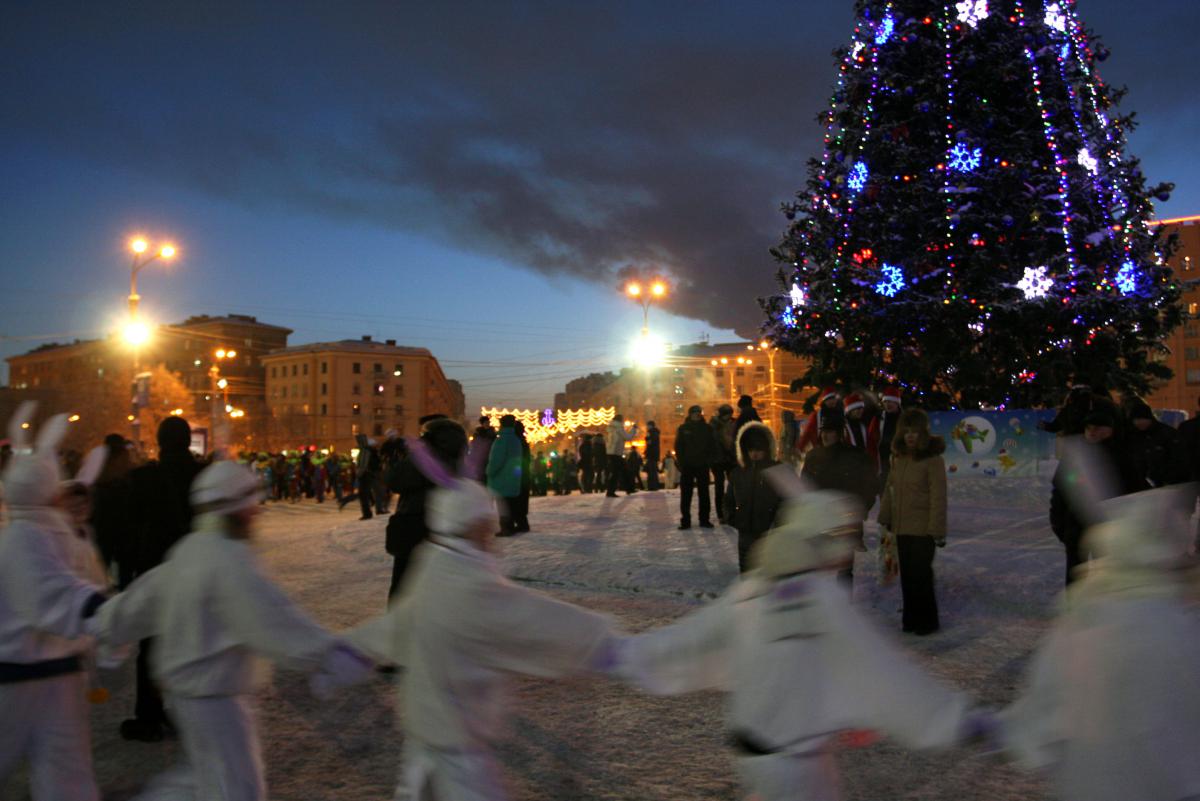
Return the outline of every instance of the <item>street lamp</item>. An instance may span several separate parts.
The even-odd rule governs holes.
[[[639,303],[643,309],[643,323],[642,332],[644,337],[648,332],[648,309],[655,300],[662,300],[668,293],[668,285],[663,279],[653,279],[645,286],[641,281],[635,280],[628,282],[625,287],[625,294]]]
[[[215,436],[215,430],[220,413],[219,409],[221,405],[218,400],[218,389],[223,393],[224,404],[228,413],[232,408],[228,402],[228,390],[229,384],[228,379],[220,375],[220,362],[236,358],[237,354],[236,350],[220,347],[213,352],[216,360],[208,370],[211,383],[210,400],[211,436]]]
[[[131,320],[136,320],[140,296],[137,291],[137,274],[146,266],[156,260],[160,259],[168,261],[174,258],[178,252],[171,243],[164,243],[151,253],[150,244],[143,238],[139,237],[130,242],[130,248],[133,254],[131,269],[130,293],[128,298],[130,316]]]
[[[754,345],[747,346],[747,350],[756,350],[767,355],[769,362],[769,375],[770,403],[771,411],[769,417],[772,428],[779,424],[778,415],[777,389],[774,359],[778,349],[765,339]]]

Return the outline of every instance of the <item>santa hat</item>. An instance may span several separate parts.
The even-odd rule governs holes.
[[[449,486],[432,490],[426,503],[426,523],[430,531],[447,536],[462,536],[479,522],[493,519],[496,515],[494,498],[484,486],[476,481],[461,479]]]
[[[829,567],[844,559],[853,552],[854,541],[843,532],[859,525],[862,519],[854,499],[846,493],[828,490],[815,490],[786,501],[780,512],[780,524],[771,530],[758,546],[755,556],[756,567],[769,578],[780,578],[807,571]]]
[[[195,513],[224,515],[231,514],[256,506],[262,498],[262,487],[260,479],[249,469],[233,461],[218,461],[203,469],[193,481],[190,490],[190,502]]]
[[[24,401],[17,409],[10,421],[8,432],[14,454],[2,476],[5,500],[12,509],[49,506],[60,490],[61,474],[58,459],[58,447],[66,432],[68,423],[66,414],[55,415],[43,424],[34,443],[30,445],[32,423],[37,406],[36,402]]]
[[[850,393],[844,400],[844,412],[848,414],[850,412],[856,409],[864,408],[864,401],[862,396],[857,393]]]
[[[823,403],[831,397],[837,397],[839,393],[835,387],[830,386],[824,388],[822,391],[818,402]]]
[[[895,403],[898,407],[902,405],[902,394],[899,389],[892,387],[888,387],[882,391],[882,401],[886,402],[890,401]]]

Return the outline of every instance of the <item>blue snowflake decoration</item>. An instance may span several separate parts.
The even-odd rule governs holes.
[[[848,188],[854,192],[860,192],[865,186],[868,178],[869,172],[868,168],[865,162],[859,161],[851,168],[847,183]]]
[[[875,41],[875,45],[882,45],[888,41],[893,35],[895,28],[895,21],[893,16],[889,13],[881,22],[876,32]]]
[[[959,172],[972,172],[982,164],[982,148],[969,148],[964,142],[959,142],[947,153],[947,162],[950,169]]]
[[[876,284],[874,288],[877,293],[889,298],[894,296],[904,288],[906,284],[904,276],[900,267],[885,263],[881,267],[882,280]]]
[[[1116,277],[1116,283],[1119,290],[1122,294],[1127,295],[1135,291],[1137,283],[1137,269],[1132,261],[1125,261]]]
[[[798,323],[793,307],[788,306],[780,316],[780,320],[783,325],[788,328],[795,328]]]

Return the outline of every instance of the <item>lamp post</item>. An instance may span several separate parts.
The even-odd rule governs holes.
[[[149,243],[144,238],[138,237],[131,241],[129,246],[132,253],[130,292],[128,299],[129,309],[129,318],[122,333],[126,342],[132,349],[135,387],[130,416],[131,425],[131,437],[136,448],[141,451],[141,427],[140,412],[143,402],[140,380],[137,376],[139,364],[140,348],[150,339],[151,333],[150,326],[139,318],[138,310],[140,299],[136,282],[138,272],[153,261],[160,259],[167,261],[175,257],[176,249],[172,244],[166,243],[160,246],[151,254]]]
[[[231,360],[237,357],[237,351],[232,349],[218,348],[214,353],[215,361],[208,370],[211,384],[210,393],[210,435],[213,439],[210,443],[210,451],[215,443],[216,430],[223,400],[223,406],[228,407],[228,379],[220,376],[220,363],[226,360]],[[219,400],[218,389],[222,394]]]
[[[664,299],[669,291],[666,282],[661,279],[652,279],[646,286],[640,281],[634,280],[625,285],[625,294],[639,303],[643,309],[643,322],[642,333],[643,337],[648,336],[648,311],[652,301]]]
[[[769,418],[772,429],[780,424],[776,391],[777,389],[774,359],[778,349],[766,340],[761,340],[757,346],[747,346],[747,350],[756,350],[767,354],[769,365],[770,413]]]

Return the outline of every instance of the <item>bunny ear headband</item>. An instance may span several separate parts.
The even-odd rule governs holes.
[[[13,446],[14,456],[3,475],[8,503],[12,506],[41,506],[49,503],[58,491],[59,478],[58,447],[67,432],[68,420],[65,414],[56,415],[45,422],[38,432],[36,438],[32,437],[33,418],[38,404],[31,401],[21,403],[9,422],[8,433]]]

